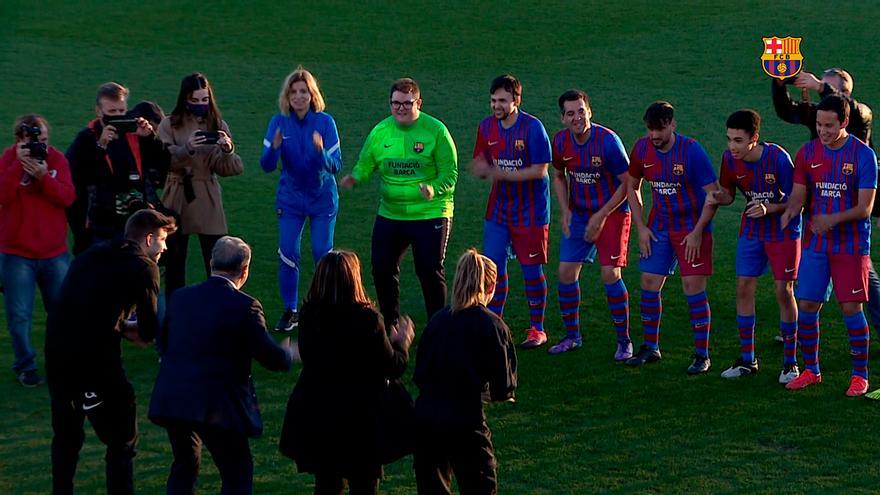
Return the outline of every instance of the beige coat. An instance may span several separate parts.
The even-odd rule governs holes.
[[[228,231],[222,200],[221,189],[217,176],[231,176],[243,174],[243,164],[241,158],[235,152],[225,153],[217,146],[200,146],[192,154],[186,145],[192,133],[198,130],[208,130],[205,120],[186,115],[181,126],[177,128],[171,126],[170,116],[165,118],[159,126],[159,137],[166,144],[171,155],[171,161],[162,199],[163,204],[181,215],[181,229],[184,234],[202,234],[225,235]],[[184,192],[184,175],[192,174],[192,182],[195,198],[192,202],[187,202]],[[221,130],[232,136],[225,121],[221,125]]]

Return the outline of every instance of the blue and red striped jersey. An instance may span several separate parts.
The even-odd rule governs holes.
[[[553,167],[566,173],[569,197],[569,209],[576,212],[590,214],[594,213],[603,207],[621,184],[619,175],[628,171],[629,159],[618,135],[606,127],[593,123],[588,140],[582,145],[577,143],[570,129],[561,130],[553,138]],[[621,211],[629,211],[629,204],[625,201],[617,208]]]
[[[794,168],[790,156],[785,149],[776,144],[761,142],[762,152],[760,159],[754,162],[734,158],[729,150],[723,153],[719,184],[734,197],[736,188],[742,192],[747,201],[757,201],[776,204],[785,203],[791,195]],[[781,212],[758,218],[747,218],[744,210],[741,222],[739,235],[751,239],[757,239],[763,241],[779,241],[787,239],[796,239],[800,237],[800,217],[795,217],[784,230],[780,223]]]
[[[648,227],[664,231],[689,232],[693,230],[700,216],[706,195],[703,187],[713,183],[717,180],[709,158],[702,146],[693,139],[675,133],[673,147],[668,152],[661,152],[655,148],[648,137],[643,137],[634,145],[630,157],[629,174],[636,179],[643,179],[649,183],[652,193],[652,205],[649,216]],[[706,227],[706,232],[711,232],[711,222]]]
[[[543,125],[537,118],[519,110],[516,122],[508,129],[502,128],[500,120],[491,115],[479,124],[473,157],[483,156],[493,166],[508,170],[523,169],[534,164],[551,163],[551,148],[549,138]],[[497,181],[493,183],[487,207],[485,218],[500,224],[514,226],[541,226],[549,224],[550,205],[549,178],[546,173],[542,178],[523,182]]]
[[[805,144],[796,155],[794,183],[807,187],[808,202],[805,211],[806,222],[804,232],[803,249],[811,249],[817,252],[823,252],[868,255],[870,251],[870,217],[859,220],[839,224],[823,235],[814,235],[809,227],[811,216],[842,212],[858,205],[859,189],[877,189],[877,163],[874,151],[851,134],[841,148],[832,150],[822,144],[818,138]]]

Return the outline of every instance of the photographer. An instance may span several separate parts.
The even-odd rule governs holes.
[[[74,192],[67,161],[59,151],[49,145],[49,125],[40,115],[27,115],[17,119],[14,130],[15,144],[5,150],[0,158],[0,251],[3,261],[0,265],[0,273],[5,290],[5,310],[15,358],[12,366],[20,383],[26,387],[36,387],[44,382],[38,374],[31,339],[32,320],[35,286],[39,284],[46,312],[53,310],[61,283],[68,269],[69,257],[67,251],[65,209],[74,201]]]
[[[76,201],[68,210],[68,218],[74,237],[73,253],[78,255],[96,241],[118,239],[122,237],[126,220],[136,211],[148,206],[150,197],[154,195],[151,184],[146,180],[147,158],[163,154],[162,145],[156,136],[155,128],[146,118],[129,116],[127,107],[128,89],[114,82],[108,82],[98,88],[96,99],[96,118],[80,131],[66,153],[76,191]]]

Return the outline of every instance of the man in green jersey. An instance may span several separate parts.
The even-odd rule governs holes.
[[[451,136],[442,121],[420,111],[422,102],[418,84],[410,78],[401,78],[392,84],[390,94],[391,115],[377,124],[368,136],[353,171],[340,182],[341,187],[350,188],[367,180],[378,169],[381,178],[379,211],[373,228],[372,247],[372,271],[379,305],[387,326],[396,324],[400,314],[399,289],[400,262],[407,248],[411,245],[416,272],[421,284],[428,318],[446,305],[446,284],[443,264],[453,216],[453,195],[458,175],[456,148]]]

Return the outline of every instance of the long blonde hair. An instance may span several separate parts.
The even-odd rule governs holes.
[[[301,81],[305,83],[311,96],[310,107],[315,112],[323,112],[326,106],[317,81],[311,73],[300,65],[291,73],[285,78],[280,91],[278,103],[280,112],[286,116],[290,115],[291,109],[289,99],[291,88],[294,83]]]
[[[452,303],[452,312],[457,312],[483,303],[483,298],[494,291],[497,274],[496,264],[489,258],[481,254],[475,248],[469,248],[458,260],[453,288]]]

